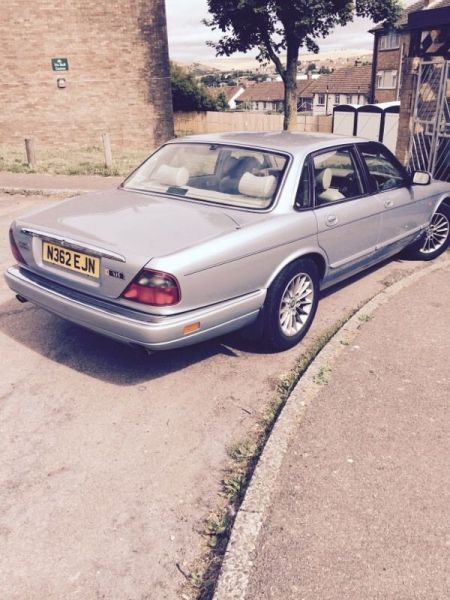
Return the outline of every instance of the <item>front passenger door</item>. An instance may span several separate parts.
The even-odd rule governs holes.
[[[416,198],[414,192],[408,181],[408,176],[405,170],[393,155],[382,145],[378,143],[362,143],[357,146],[367,170],[370,185],[382,205],[383,209],[379,244],[381,253],[391,254],[407,244],[426,223],[429,218],[430,210],[427,202],[418,193]]]

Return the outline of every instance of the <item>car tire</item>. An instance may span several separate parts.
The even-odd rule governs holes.
[[[268,290],[263,313],[263,339],[269,350],[277,352],[285,350],[295,346],[305,336],[311,325],[317,309],[319,293],[319,272],[316,264],[312,259],[304,258],[289,265],[276,277]]]
[[[436,209],[429,226],[419,240],[414,243],[407,251],[407,256],[414,260],[422,260],[427,261],[432,260],[442,254],[448,248],[450,241],[450,206],[443,204]]]

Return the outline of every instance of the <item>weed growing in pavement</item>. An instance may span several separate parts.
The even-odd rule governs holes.
[[[331,373],[331,368],[327,366],[320,368],[318,373],[313,377],[313,381],[318,385],[324,385],[328,384],[330,375]]]
[[[211,600],[215,587],[236,514],[242,502],[256,465],[279,414],[295,386],[319,352],[344,324],[358,311],[358,307],[332,326],[312,343],[298,359],[289,373],[280,379],[274,397],[246,439],[227,451],[230,459],[222,481],[222,494],[224,501],[221,508],[206,519],[203,532],[207,546],[204,557],[192,568],[189,574],[183,573],[188,581],[182,597],[198,600]],[[327,368],[322,377],[324,383],[331,369]]]
[[[230,475],[225,476],[222,482],[223,492],[224,495],[227,499],[232,500],[239,494],[242,489],[245,489],[247,481],[246,480],[246,476],[244,472],[235,471],[228,474]]]
[[[359,321],[363,322],[368,322],[373,319],[373,316],[369,315],[367,315],[363,314],[358,317]]]

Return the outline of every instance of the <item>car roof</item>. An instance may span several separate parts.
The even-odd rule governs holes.
[[[342,144],[353,144],[357,142],[367,142],[367,139],[350,136],[345,136],[327,133],[276,132],[272,131],[270,132],[234,132],[207,134],[187,136],[182,138],[178,138],[173,142],[179,142],[184,141],[195,142],[224,144],[244,146],[261,148],[284,152],[288,152],[294,155],[303,156],[311,152]]]

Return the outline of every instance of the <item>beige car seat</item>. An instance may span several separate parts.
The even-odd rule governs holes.
[[[318,198],[320,201],[331,202],[340,200],[345,198],[345,196],[335,188],[331,188],[332,176],[332,172],[331,168],[324,168],[316,177],[316,191],[318,191]]]

